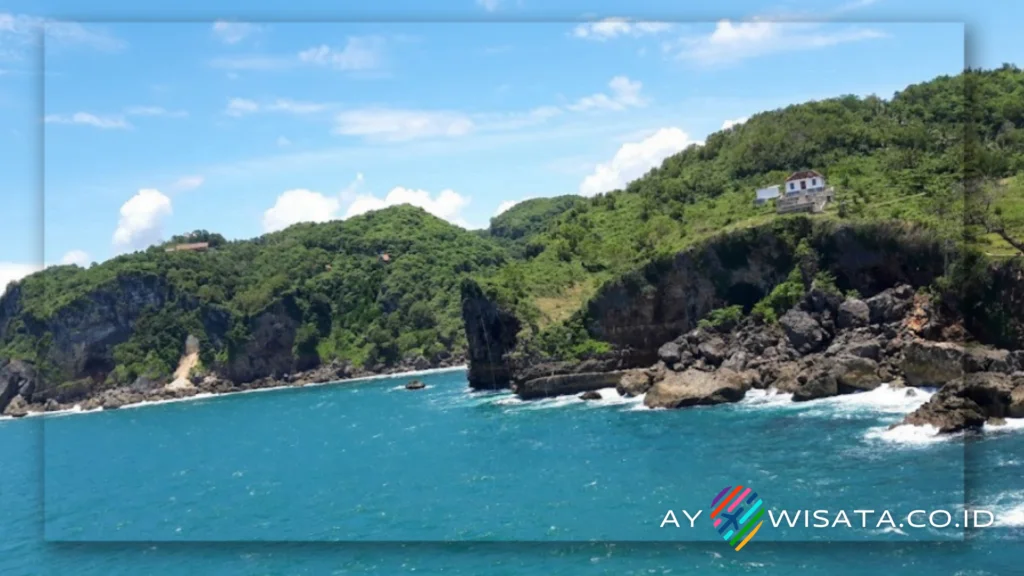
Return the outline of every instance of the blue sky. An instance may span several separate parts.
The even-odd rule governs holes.
[[[411,202],[464,227],[484,227],[499,210],[525,198],[571,193],[592,194],[620,187],[672,153],[758,111],[847,93],[889,95],[907,85],[963,69],[965,25],[970,35],[970,64],[988,66],[1023,60],[1024,50],[1011,25],[1024,17],[1024,9],[1013,2],[914,2],[895,0],[792,2],[718,2],[681,8],[680,2],[540,2],[536,0],[451,0],[429,4],[386,2],[358,9],[336,2],[294,4],[177,2],[162,8],[108,0],[93,3],[0,2],[0,153],[8,159],[0,187],[0,286],[46,263],[101,261],[184,231],[203,228],[244,239],[300,221],[342,218],[395,203]],[[93,20],[46,25],[44,91],[37,74],[41,17]],[[322,20],[318,23],[281,23],[282,18]],[[42,181],[39,151],[46,152]]]

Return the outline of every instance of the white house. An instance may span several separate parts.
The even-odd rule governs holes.
[[[756,190],[755,205],[761,205],[772,199],[778,198],[780,195],[780,186],[777,185]]]
[[[785,195],[790,195],[802,192],[820,192],[824,190],[826,186],[825,178],[817,171],[811,170],[794,172],[785,182]]]

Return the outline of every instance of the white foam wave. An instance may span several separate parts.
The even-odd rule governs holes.
[[[961,438],[962,434],[941,435],[936,427],[929,425],[918,426],[906,424],[890,428],[884,426],[871,428],[864,435],[864,439],[882,441],[905,446],[924,446],[949,441],[955,438]]]
[[[760,407],[771,407],[775,408],[782,407],[799,407],[799,404],[792,401],[793,394],[780,392],[774,388],[770,388],[765,390],[759,389],[753,389],[748,391],[744,397],[739,403],[741,406]]]
[[[997,425],[993,425],[986,423],[983,427],[983,432],[988,433],[1012,432],[1024,430],[1024,418],[1007,418],[1004,424]]]
[[[979,506],[979,509],[985,509],[991,511],[994,516],[993,527],[1008,527],[1015,528],[1024,527],[1024,490],[1016,490],[1002,493],[995,497],[991,502],[986,505]]]

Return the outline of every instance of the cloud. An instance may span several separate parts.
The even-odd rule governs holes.
[[[61,265],[76,265],[84,268],[88,267],[91,261],[89,254],[81,250],[71,250],[64,255],[61,260]]]
[[[579,193],[584,196],[591,196],[617,189],[623,188],[630,182],[642,176],[652,168],[658,165],[667,157],[683,150],[692,144],[702,144],[693,140],[679,128],[670,127],[661,129],[639,142],[623,144],[609,162],[597,165],[592,173],[583,180],[579,187]]]
[[[138,193],[123,204],[120,210],[120,217],[118,226],[113,236],[113,242],[116,248],[123,251],[134,249],[143,249],[161,240],[163,232],[163,220],[172,214],[171,199],[156,189],[141,189]]]
[[[223,42],[227,44],[236,44],[252,34],[261,30],[260,26],[252,24],[239,22],[218,21],[213,24],[212,29],[213,33]]]
[[[59,46],[82,46],[101,51],[111,52],[121,50],[126,46],[125,42],[97,28],[74,22],[50,20],[39,17],[20,14],[0,13],[0,54],[4,54],[14,59],[20,59],[27,55],[27,50],[36,43],[40,33],[44,34],[48,47]]]
[[[477,5],[481,6],[485,10],[489,12],[493,12],[497,10],[500,6],[502,0],[475,0]]]
[[[428,191],[416,189],[408,189],[400,186],[394,188],[383,198],[370,195],[358,195],[346,211],[345,219],[358,215],[396,205],[407,204],[421,208],[437,217],[463,227],[469,227],[463,219],[460,211],[470,203],[470,198],[461,195],[450,189],[443,190],[434,198]]]
[[[402,141],[430,137],[453,137],[466,135],[474,129],[474,123],[468,116],[458,112],[440,111],[425,111],[379,108],[368,108],[342,112],[336,116],[334,132],[341,135],[360,136],[392,141]]]
[[[59,114],[47,115],[44,119],[45,123],[87,125],[102,129],[130,129],[131,125],[121,116],[117,115],[106,115],[106,116],[83,112],[66,115]]]
[[[172,188],[178,191],[184,191],[196,189],[202,185],[205,180],[203,176],[199,175],[195,175],[191,176],[185,176],[178,179],[172,186]]]
[[[616,76],[608,84],[611,89],[611,95],[599,93],[582,98],[574,104],[567,107],[571,111],[604,110],[622,110],[627,108],[644,106],[647,102],[639,95],[643,84],[638,81],[632,81],[624,76]]]
[[[225,113],[230,116],[240,116],[251,113],[256,113],[259,109],[259,105],[254,101],[241,98],[231,98],[229,102]]]
[[[131,116],[169,117],[188,117],[188,112],[179,110],[175,111],[168,110],[162,107],[154,106],[134,106],[125,109],[125,114]]]
[[[678,43],[666,45],[666,51],[675,52],[678,58],[705,66],[732,64],[745,59],[754,58],[770,54],[823,48],[840,44],[885,37],[883,33],[875,30],[855,27],[840,29],[830,28],[826,30],[820,23],[756,21],[734,23],[723,19],[710,35],[682,38]]]
[[[745,123],[750,117],[741,117],[736,119],[728,119],[724,121],[722,125],[721,130],[727,130],[735,126]]]
[[[636,37],[666,32],[672,28],[671,23],[659,22],[637,22],[622,18],[607,18],[599,21],[583,23],[576,26],[572,31],[572,36],[582,39],[603,41],[622,36],[631,36]]]
[[[331,67],[335,69],[349,71],[374,69],[380,65],[383,39],[378,37],[348,37],[344,48],[340,50],[324,45],[313,47],[298,53],[298,60],[303,63],[314,65]]]
[[[283,192],[277,199],[274,205],[264,213],[263,222],[263,228],[265,232],[272,232],[284,229],[294,224],[302,222],[324,222],[336,219],[340,208],[340,202],[339,198],[327,196],[318,192],[305,189],[294,189]]]
[[[9,284],[33,273],[40,271],[43,267],[32,264],[26,264],[0,261],[0,296],[5,292]]]
[[[225,111],[227,115],[236,117],[259,112],[282,112],[296,114],[309,114],[326,110],[332,105],[324,103],[305,102],[286,99],[279,99],[266,103],[259,103],[253,100],[241,98],[231,98]]]
[[[534,198],[531,196],[517,200],[503,201],[498,207],[493,217],[496,217],[507,211],[520,203]]]

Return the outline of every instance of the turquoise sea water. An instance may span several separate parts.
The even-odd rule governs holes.
[[[605,399],[588,404],[571,397],[524,403],[507,394],[468,393],[462,371],[425,375],[426,391],[402,390],[405,379],[380,379],[341,385],[279,390],[101,412],[0,421],[0,574],[734,574],[1024,574],[1024,431],[1018,421],[977,441],[937,440],[908,429],[884,430],[925,398],[890,389],[796,405],[784,397],[753,393],[741,404],[675,411],[654,411],[604,390]],[[875,527],[876,514],[865,529],[852,514],[853,528],[764,527],[740,553],[719,540],[707,517],[712,499],[725,485],[751,485],[773,511],[817,510],[889,509],[898,523],[912,509],[962,510],[964,500],[996,513],[996,526],[974,531]],[[669,508],[675,510],[683,528],[658,527]],[[692,529],[680,510],[705,510]]]

